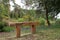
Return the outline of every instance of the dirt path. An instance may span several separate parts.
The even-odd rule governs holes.
[[[37,40],[37,38],[35,34],[33,35],[34,34],[29,34],[19,37],[21,38],[16,38],[16,35],[12,32],[4,32],[0,33],[0,40]]]
[[[35,36],[31,35],[26,35],[28,36],[23,36],[20,38],[13,38],[15,37],[11,38],[6,38],[2,40],[37,40],[37,38]]]

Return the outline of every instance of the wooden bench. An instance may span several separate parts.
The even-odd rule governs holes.
[[[16,37],[19,38],[21,34],[21,25],[27,25],[31,26],[31,31],[33,35],[36,31],[36,30],[35,26],[39,23],[37,22],[10,22],[10,24],[9,22],[10,26],[16,26]]]

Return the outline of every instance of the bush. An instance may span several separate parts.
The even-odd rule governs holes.
[[[44,25],[45,23],[45,19],[40,17],[39,19],[40,25]]]
[[[56,22],[58,24],[60,24],[60,19],[57,19]]]
[[[7,26],[5,22],[0,22],[0,32],[5,31],[3,30],[4,26]]]
[[[18,22],[24,22],[26,20],[24,18],[20,18],[19,17]]]
[[[14,30],[14,28],[9,26],[7,26],[3,28],[4,32],[9,32],[13,30]]]
[[[13,30],[13,29],[14,28],[7,26],[6,22],[2,22],[1,20],[0,25],[0,32],[9,32]]]

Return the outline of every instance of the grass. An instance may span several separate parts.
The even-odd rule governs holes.
[[[14,30],[16,28],[13,27],[7,26],[3,28],[4,32],[10,32]]]
[[[49,27],[44,26],[38,27],[37,26],[37,30],[36,35],[37,33],[39,37],[38,38],[37,36],[38,40],[60,40],[60,25],[55,25],[57,24],[53,25]]]
[[[48,27],[49,26],[43,26],[45,25],[41,26],[37,26],[36,29],[37,38],[36,36],[37,40],[60,40],[60,24],[54,24],[52,25]],[[31,29],[29,27],[25,27],[25,29],[23,26],[22,31],[23,33],[27,33],[32,31],[28,31]]]
[[[60,24],[54,24],[50,26],[49,27],[44,25],[40,26],[36,26],[36,33],[37,37],[36,35],[37,40],[60,40]],[[30,29],[32,27],[28,26],[23,26],[21,27],[22,33],[27,33],[31,32]],[[4,28],[9,31],[13,29],[7,27],[8,28]]]

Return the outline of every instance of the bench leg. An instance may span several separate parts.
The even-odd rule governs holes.
[[[19,25],[16,25],[16,37],[19,38],[21,33],[21,29]]]
[[[36,31],[35,25],[32,25],[31,30],[33,35]]]

